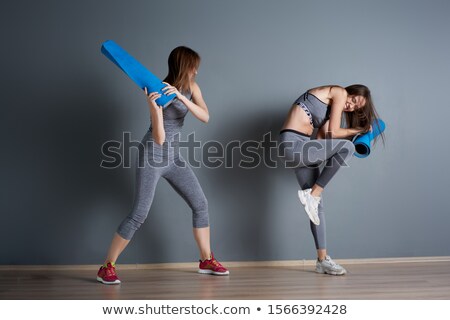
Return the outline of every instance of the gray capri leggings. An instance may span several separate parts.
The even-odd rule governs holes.
[[[285,159],[287,167],[293,168],[298,182],[302,190],[311,188],[315,183],[324,188],[342,166],[346,165],[346,161],[351,157],[354,152],[354,146],[351,141],[343,139],[335,139],[313,140],[308,136],[296,131],[287,129],[280,132],[280,155]],[[315,241],[316,249],[326,249],[326,227],[324,211],[323,196],[318,208],[319,218],[321,222],[318,226],[314,224],[310,221],[311,230]],[[321,172],[319,166],[325,162],[325,166]]]
[[[162,148],[154,143],[150,143],[150,147],[140,150],[136,172],[136,177],[135,198],[133,208],[129,215],[121,223],[118,228],[117,233],[125,239],[130,240],[144,222],[148,215],[154,196],[157,183],[161,177],[165,178],[168,182],[175,190],[186,202],[192,210],[192,223],[194,228],[209,227],[208,203],[206,198],[197,178],[191,168],[179,154],[165,158],[162,154]],[[148,133],[142,142],[149,140]],[[159,163],[164,162],[164,165],[153,165],[157,162]],[[157,150],[152,150],[154,145]]]

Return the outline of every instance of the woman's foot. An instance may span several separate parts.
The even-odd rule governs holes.
[[[318,206],[320,202],[321,197],[316,197],[311,194],[311,189],[306,189],[304,190],[299,190],[298,192],[298,196],[301,202],[304,206],[307,214],[310,219],[315,225],[319,225],[320,224],[320,220],[318,214]]]
[[[321,260],[318,259],[316,263],[316,272],[321,274],[338,275],[345,275],[347,272],[343,267],[333,261],[330,256],[326,255],[325,259]]]
[[[115,264],[110,262],[109,262],[105,265],[101,266],[98,272],[97,277],[97,281],[101,282],[104,284],[120,284],[121,282],[118,277],[115,271]]]
[[[214,257],[213,253],[211,253],[211,255],[210,259],[203,260],[199,260],[199,268],[198,273],[204,274],[219,275],[229,275],[229,271],[218,262]]]

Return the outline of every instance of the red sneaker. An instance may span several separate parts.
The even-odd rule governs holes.
[[[199,268],[198,273],[204,274],[221,275],[229,275],[229,271],[218,262],[214,257],[213,253],[211,253],[211,258],[203,261],[199,260]]]
[[[117,276],[117,275],[115,271],[115,266],[110,262],[108,262],[106,266],[101,266],[98,272],[97,277],[97,281],[101,282],[104,284],[120,284],[121,282]]]

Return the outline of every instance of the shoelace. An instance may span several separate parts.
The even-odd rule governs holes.
[[[216,266],[218,267],[222,267],[222,266],[216,259],[212,259],[214,260],[211,260],[211,263]]]
[[[329,262],[332,267],[336,267],[338,264],[333,261],[328,255],[325,259],[326,260]]]
[[[211,262],[213,265],[219,268],[224,268],[223,265],[220,265],[222,264],[215,259],[212,259]]]
[[[115,274],[115,269],[113,266],[105,268],[106,270],[106,275],[109,276],[114,276]]]
[[[316,204],[317,202],[317,206],[320,203],[321,199],[320,197],[316,197],[311,194],[311,190],[307,191],[309,192],[306,192],[307,195],[306,196],[313,200]]]
[[[321,199],[322,198],[313,196],[310,194],[311,197],[316,204],[317,202],[317,205],[320,203]]]

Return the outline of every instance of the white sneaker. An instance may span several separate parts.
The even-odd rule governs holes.
[[[333,261],[330,256],[327,255],[325,259],[321,261],[317,260],[316,265],[316,272],[321,274],[338,275],[344,275],[348,272],[343,267]]]
[[[311,190],[313,189],[306,189],[304,190],[299,190],[298,192],[298,196],[301,202],[305,207],[305,210],[307,214],[310,219],[315,225],[319,225],[320,224],[320,220],[318,214],[318,206],[320,202],[320,197],[315,197],[311,195]]]

